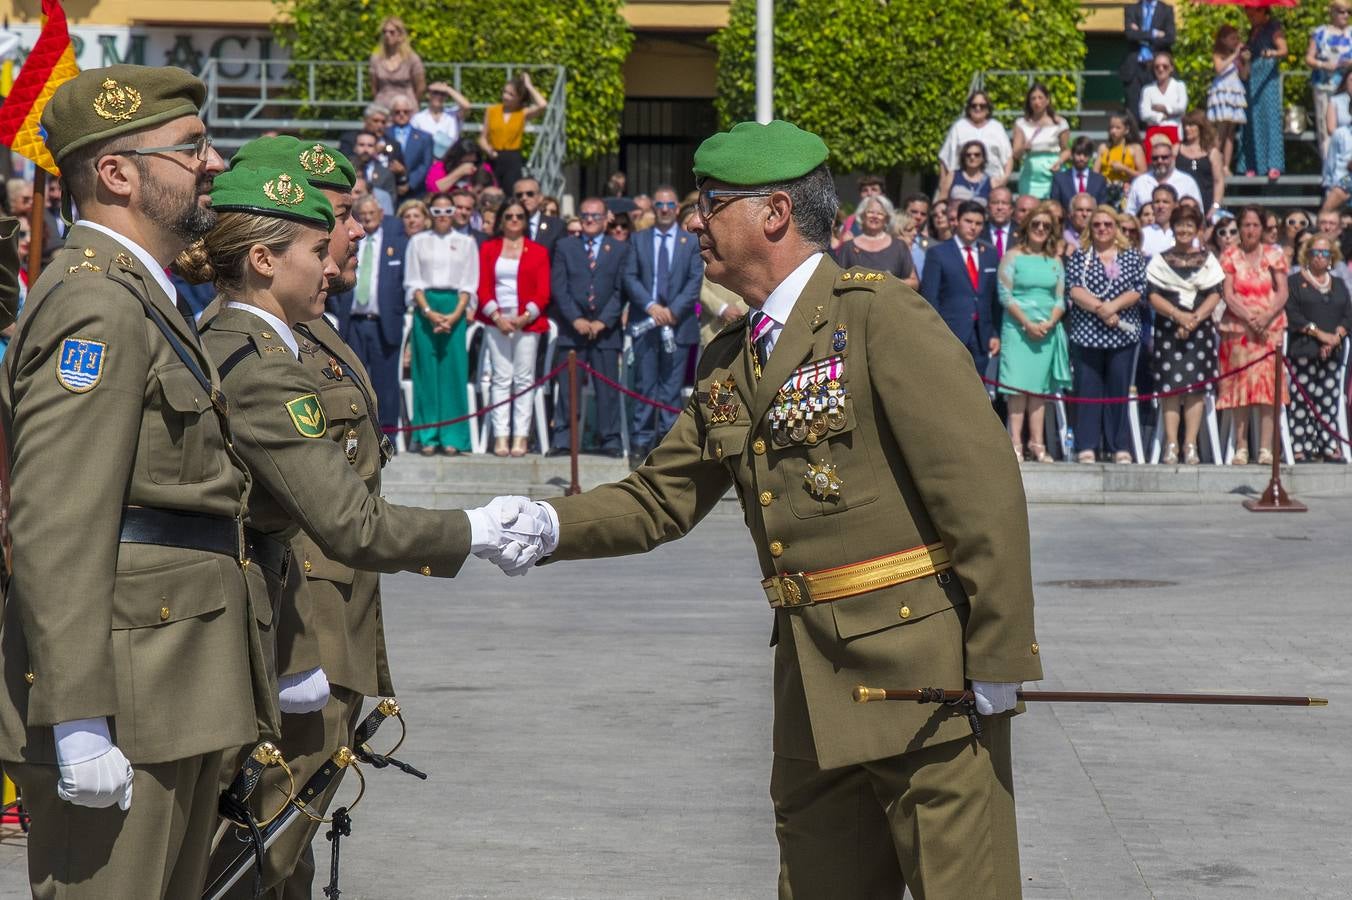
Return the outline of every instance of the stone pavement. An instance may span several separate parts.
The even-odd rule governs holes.
[[[758,574],[745,531],[735,515],[717,515],[684,540],[641,558],[555,565],[512,580],[476,559],[451,583],[406,575],[386,579],[386,609],[396,683],[413,731],[401,755],[432,773],[428,783],[387,771],[368,773],[371,789],[342,848],[344,900],[561,900],[565,898],[771,900],[777,864],[768,796],[771,653],[767,646],[770,619],[755,587]],[[1031,900],[1338,898],[1352,896],[1347,748],[1352,741],[1352,692],[1345,644],[1352,506],[1345,498],[1307,496],[1309,515],[1254,515],[1232,506],[1033,506],[1034,555],[1045,688],[1312,693],[1333,701],[1323,710],[1060,705],[1034,707],[1015,724],[1015,747],[1025,896]],[[21,843],[0,843],[0,898],[25,897]],[[1092,580],[1154,581],[1154,586],[1065,584]],[[327,844],[317,841],[320,872],[328,870]]]

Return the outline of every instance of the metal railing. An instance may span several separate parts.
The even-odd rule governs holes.
[[[313,136],[335,144],[340,133],[360,129],[362,108],[371,101],[367,61],[228,59],[208,59],[200,75],[207,89],[202,116],[222,147],[237,147],[258,134],[273,130]],[[563,166],[566,154],[566,71],[563,66],[509,63],[424,62],[429,81],[446,80],[462,93],[467,80],[485,81],[474,74],[501,71],[491,100],[484,102],[467,95],[473,112],[479,113],[478,121],[464,121],[462,131],[470,135],[482,132],[483,111],[498,100],[496,89],[518,72],[547,73],[553,80],[546,93],[548,105],[542,118],[525,126],[533,144],[525,168],[540,181],[543,192],[558,195],[564,188]],[[258,80],[241,84],[222,77],[221,68],[237,70],[242,67],[257,68]],[[341,99],[322,99],[320,94],[339,95]]]

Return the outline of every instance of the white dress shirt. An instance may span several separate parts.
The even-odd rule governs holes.
[[[766,359],[771,355],[786,322],[807,283],[826,254],[819,252],[808,257],[775,288],[766,299],[760,310],[771,317],[773,322],[768,331]]]
[[[80,219],[74,225],[87,227],[100,232],[112,238],[125,247],[148,269],[157,283],[164,291],[171,302],[176,300],[177,293],[165,268],[144,248],[127,237],[99,223],[88,220]]]
[[[230,301],[225,304],[229,308],[239,309],[247,312],[255,316],[274,329],[280,339],[284,342],[291,352],[294,358],[299,359],[299,352],[298,343],[290,326],[271,313],[256,306],[238,301]]]

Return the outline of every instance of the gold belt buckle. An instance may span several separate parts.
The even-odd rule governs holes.
[[[792,608],[813,603],[806,579],[803,573],[777,575],[774,582],[777,594],[782,608]]]

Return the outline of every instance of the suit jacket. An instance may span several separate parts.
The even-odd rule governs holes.
[[[1145,4],[1139,0],[1124,10],[1124,32],[1128,47],[1128,52],[1122,65],[1123,78],[1130,74],[1134,77],[1141,69],[1137,64],[1139,52],[1142,46],[1149,46],[1152,52],[1171,51],[1176,39],[1176,26],[1173,6],[1164,0],[1157,0],[1151,22],[1142,22]],[[1164,37],[1156,38],[1150,33],[1155,30],[1164,31]]]
[[[379,157],[386,163],[393,160],[404,161],[403,151],[398,142],[387,136],[378,140]],[[350,158],[354,156],[355,140],[359,132],[352,131],[341,135],[339,142],[339,152]]]
[[[404,286],[404,257],[409,241],[398,218],[386,216],[378,232],[382,242],[379,253],[379,270],[376,287],[379,321],[382,338],[389,344],[398,344],[403,340],[404,318],[407,307]],[[355,297],[355,290],[330,297],[325,306],[337,317],[339,334],[345,342],[351,339],[351,315]]]
[[[392,200],[397,196],[397,180],[395,175],[385,164],[375,161],[371,168],[371,175],[367,175],[366,164],[362,163],[353,156],[351,160],[358,176],[367,179],[368,187],[373,191],[385,191]]]
[[[468,226],[462,233],[471,237],[475,240],[476,246],[480,247],[491,237],[485,232]]]
[[[566,235],[566,229],[562,220],[556,217],[548,216],[542,214],[538,223],[535,236],[531,237],[528,230],[527,237],[543,247],[552,255],[557,242]]]
[[[934,243],[927,252],[920,292],[939,313],[959,340],[968,346],[978,346],[984,352],[990,338],[999,336],[997,290],[997,260],[993,247],[978,242],[977,264],[979,273],[978,286],[973,289],[966,263],[966,254],[960,252],[955,239]]]
[[[1077,178],[1072,170],[1064,170],[1056,173],[1053,177],[1050,199],[1060,203],[1069,214],[1071,201],[1078,192]],[[1086,173],[1086,192],[1093,196],[1096,206],[1106,202],[1107,194],[1107,179],[1091,167]]]
[[[623,278],[632,248],[629,242],[612,240],[608,235],[602,235],[595,270],[591,269],[585,239],[581,237],[568,236],[558,242],[551,264],[552,300],[549,314],[559,325],[558,343],[561,348],[574,348],[593,344],[604,349],[620,349],[623,343],[623,334],[620,325],[623,309]],[[596,339],[584,339],[576,333],[572,322],[579,318],[603,321],[607,326]]]
[[[534,333],[548,332],[547,318],[551,291],[551,265],[548,250],[526,237],[523,242],[517,277],[517,285],[519,309],[524,310],[527,304],[534,304],[541,314],[522,330]],[[495,328],[490,313],[496,310],[496,264],[502,253],[503,239],[494,237],[480,247],[478,302],[475,316],[478,321]]]
[[[167,762],[247,744],[279,733],[276,681],[270,678],[266,634],[274,618],[259,566],[242,567],[236,554],[118,541],[125,506],[133,505],[234,519],[242,513],[251,478],[210,398],[221,388],[215,366],[154,276],[123,243],[102,231],[79,225],[29,292],[21,328],[5,359],[5,377],[0,377],[0,412],[11,422],[12,482],[13,571],[0,628],[0,658],[5,686],[0,694],[0,759],[53,763],[52,725],[76,719],[107,716],[114,741],[134,764]],[[142,301],[148,302],[211,387],[205,389],[149,317]]]
[[[676,318],[676,340],[678,344],[693,345],[699,342],[699,324],[695,309],[703,282],[703,262],[699,254],[699,245],[694,235],[674,225],[669,273],[663,302]],[[633,248],[629,258],[625,278],[626,301],[630,308],[628,321],[631,326],[650,317],[647,308],[656,299],[653,294],[657,260],[653,228],[631,234],[629,241]]]
[[[407,179],[410,189],[408,196],[421,196],[425,190],[425,180],[434,159],[432,136],[416,128],[411,128],[405,143],[402,148],[403,159],[407,172]],[[391,136],[393,143],[398,144]]]
[[[1041,678],[1033,620],[1028,524],[1022,483],[1006,435],[965,350],[921,297],[891,276],[866,281],[862,270],[843,273],[828,257],[820,263],[800,296],[758,382],[753,372],[743,320],[725,329],[705,350],[698,365],[696,393],[644,464],[622,482],[548,501],[558,513],[561,534],[551,561],[636,554],[689,532],[732,486],[743,507],[763,575],[812,572],[942,541],[955,567],[948,577],[931,575],[831,602],[776,609],[774,753],[831,768],[876,759],[971,735],[961,710],[899,703],[855,705],[850,694],[856,684],[961,684],[963,679],[1017,681]],[[807,363],[842,359],[839,378],[847,393],[844,425],[815,444],[777,444],[767,415],[781,386]],[[834,465],[844,485],[838,497],[822,500],[804,485],[809,463]],[[707,399],[714,381],[733,387],[728,419],[715,418]],[[766,602],[759,584],[743,583],[747,603]]]
[[[988,220],[981,234],[980,241],[990,246],[994,251],[997,247],[995,239],[994,228],[993,224]],[[1008,230],[1003,243],[1003,251],[1006,252],[1012,247],[1017,235],[1017,229],[1012,220],[1007,223]],[[997,261],[1001,255],[997,253]]]

